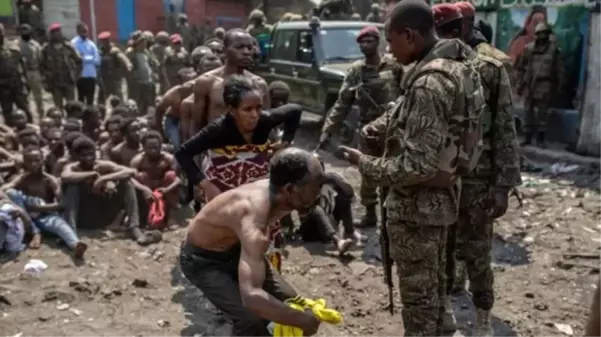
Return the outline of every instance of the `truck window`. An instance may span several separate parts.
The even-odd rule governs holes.
[[[327,61],[350,61],[363,58],[363,55],[356,41],[356,39],[362,27],[355,27],[351,28],[337,28],[321,29],[321,34],[324,56]],[[380,43],[381,50],[385,50],[387,44],[382,33],[382,39]]]
[[[273,59],[291,61],[296,61],[297,51],[297,31],[293,30],[276,30],[275,41],[274,39],[273,46],[271,57]]]
[[[299,46],[297,54],[297,61],[304,63],[311,63],[313,55],[313,43],[312,38],[313,38],[312,34],[310,30],[299,31]]]

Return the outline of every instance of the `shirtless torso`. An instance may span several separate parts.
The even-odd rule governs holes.
[[[191,94],[181,101],[180,108],[180,133],[182,137],[182,141],[185,141],[191,137],[191,124],[192,126],[191,120],[193,112],[194,106],[194,96],[195,95]]]
[[[270,242],[270,229],[276,225],[277,221],[289,212],[272,213],[268,180],[263,179],[220,194],[204,207],[190,223],[187,232],[186,242],[200,248],[213,251],[227,251],[240,242],[244,246],[244,241],[260,242],[261,244],[254,249],[260,249],[263,254],[267,252]]]
[[[192,94],[194,86],[196,79],[188,81],[183,84],[175,86],[167,91],[157,105],[155,113],[156,113],[156,123],[160,124],[160,127],[165,114],[173,117],[180,118],[180,105],[183,99],[188,96]]]
[[[174,164],[174,159],[172,155],[166,152],[161,152],[159,160],[152,160],[143,152],[134,157],[134,158],[131,162],[131,167],[135,169],[139,172],[145,172],[148,176],[148,187],[152,190],[162,187],[165,173],[170,170],[173,170]]]
[[[110,159],[114,162],[120,165],[129,166],[133,158],[143,150],[139,143],[137,148],[133,148],[129,146],[126,141],[119,144],[111,150],[110,155]]]
[[[226,112],[226,107],[223,100],[223,86],[226,79],[233,74],[225,74],[225,66],[223,66],[208,72],[199,77],[194,84],[194,113],[192,117],[191,134],[194,134],[207,124],[218,118]],[[269,96],[269,92],[267,84],[264,79],[245,70],[243,74],[253,78],[256,82],[263,94],[263,106],[270,107]]]
[[[15,178],[9,185],[11,187],[21,191],[28,196],[38,197],[44,200],[45,202],[50,203],[54,202],[60,190],[60,186],[57,178],[47,173],[42,172],[41,174],[24,173]]]

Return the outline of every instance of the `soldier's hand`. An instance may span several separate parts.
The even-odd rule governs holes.
[[[492,199],[493,203],[491,211],[491,217],[494,219],[498,218],[504,215],[508,209],[509,189],[501,187],[496,187],[493,191]]]
[[[360,133],[363,138],[371,140],[373,139],[377,139],[378,137],[378,131],[376,127],[370,124],[367,124],[361,129]]]
[[[360,157],[363,155],[361,151],[345,146],[339,146],[339,150],[343,153],[345,160],[346,160],[351,164],[356,166],[359,162]]]

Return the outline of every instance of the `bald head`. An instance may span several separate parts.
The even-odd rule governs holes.
[[[235,39],[239,38],[243,38],[250,37],[250,34],[245,31],[245,30],[238,28],[233,28],[235,29],[228,30],[225,34],[223,42],[224,46],[227,47],[231,45]]]
[[[432,32],[434,28],[434,22],[432,8],[423,0],[403,0],[396,4],[391,11],[388,24],[388,29],[397,32],[401,32],[406,29],[411,29],[423,34],[424,33]]]
[[[271,158],[269,168],[270,175],[269,180],[272,187],[277,189],[285,187],[287,185],[293,185],[298,186],[303,185],[315,179],[321,179],[323,175],[323,170],[318,159],[309,152],[298,148],[287,148],[278,152]]]

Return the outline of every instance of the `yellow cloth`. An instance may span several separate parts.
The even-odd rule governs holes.
[[[326,308],[326,303],[324,299],[312,300],[298,296],[288,300],[285,302],[292,308],[301,311],[308,309],[312,311],[315,316],[322,322],[337,325],[342,323],[342,316],[338,311]],[[298,337],[303,336],[303,332],[300,328],[292,326],[288,326],[275,323],[274,326],[273,337]]]

